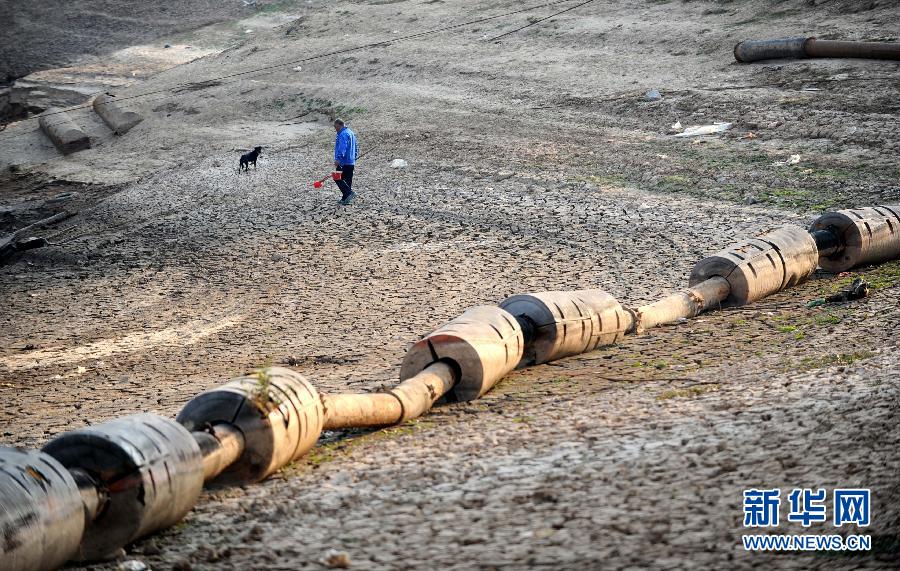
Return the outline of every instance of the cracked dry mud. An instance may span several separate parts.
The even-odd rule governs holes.
[[[814,60],[733,65],[730,49],[739,38],[805,34],[855,39],[886,36],[900,18],[886,2],[861,11],[856,3],[693,2],[597,3],[496,45],[482,39],[525,23],[495,22],[437,38],[415,40],[284,71],[137,104],[147,119],[126,136],[112,140],[91,123],[98,147],[61,159],[35,134],[0,144],[0,159],[42,176],[94,184],[100,196],[72,221],[83,236],[59,247],[41,248],[0,269],[0,423],[2,444],[36,447],[60,432],[140,410],[173,416],[190,397],[271,358],[307,375],[321,391],[373,391],[396,383],[400,360],[411,342],[469,307],[533,290],[602,288],[632,307],[685,286],[692,263],[733,241],[788,221],[805,226],[824,208],[899,201],[896,120],[900,66],[894,62]],[[311,454],[262,484],[207,492],[183,523],[126,548],[155,569],[318,569],[328,548],[348,553],[353,569],[688,568],[894,568],[900,564],[900,492],[897,413],[900,390],[900,262],[859,270],[875,287],[871,299],[807,310],[805,303],[847,285],[852,277],[818,273],[809,282],[745,308],[721,311],[630,338],[618,346],[515,373],[479,401],[443,406],[409,425],[378,431],[329,432]],[[340,2],[297,6],[298,20],[230,49],[152,78],[156,89],[326,51],[340,32],[354,45],[519,7],[516,2],[449,2]],[[747,554],[740,547],[742,490],[752,487],[871,487],[873,551],[862,554]],[[357,168],[358,201],[341,210],[335,189],[313,190],[311,183],[329,170],[328,110],[320,98],[348,113],[364,147],[381,146]],[[736,123],[726,134],[694,142],[665,135],[676,119],[686,126],[720,120]],[[264,144],[257,171],[236,175],[237,150]],[[661,89],[661,103],[639,100],[649,88]],[[410,161],[405,171],[388,168],[396,156]],[[797,166],[772,165],[800,153]],[[805,533],[791,523],[782,532]]]

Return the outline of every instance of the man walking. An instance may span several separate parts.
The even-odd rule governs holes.
[[[342,193],[341,205],[347,205],[357,196],[352,190],[352,182],[355,164],[358,155],[356,134],[350,128],[346,127],[344,121],[340,119],[335,119],[334,126],[336,133],[334,156],[334,165],[336,170],[341,172],[341,179],[335,182]]]

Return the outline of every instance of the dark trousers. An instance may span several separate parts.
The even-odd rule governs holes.
[[[351,193],[351,189],[354,170],[354,165],[345,165],[337,169],[342,173],[341,180],[335,181],[342,193],[342,200],[347,198]]]

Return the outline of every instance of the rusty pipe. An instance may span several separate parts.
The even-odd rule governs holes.
[[[195,431],[191,433],[199,445],[203,458],[203,466],[204,482],[208,482],[216,477],[237,460],[244,452],[245,440],[242,432],[236,427],[228,423],[213,425],[206,431]]]
[[[418,417],[428,411],[438,399],[451,390],[458,380],[453,368],[445,362],[439,361],[430,365],[418,374],[404,381],[389,391],[378,393],[321,395],[324,409],[324,421],[323,428],[327,430],[356,427],[377,427],[393,425]]]
[[[702,282],[651,304],[642,306],[635,310],[635,331],[640,332],[653,327],[674,322],[682,318],[693,317],[704,311],[719,306],[730,294],[730,284],[724,277],[714,276]]]
[[[821,40],[814,38],[809,38],[804,44],[804,50],[808,57],[823,58],[848,58],[877,59],[900,60],[900,43],[876,42],[863,42],[828,40]]]
[[[734,48],[735,59],[739,62],[746,63],[770,59],[793,58],[852,58],[900,60],[900,43],[874,42],[862,42],[827,40],[820,40],[813,37],[794,37],[789,38],[766,40],[752,40],[739,42]]]

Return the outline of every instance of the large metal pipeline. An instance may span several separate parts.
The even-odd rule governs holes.
[[[811,37],[795,37],[779,39],[742,41],[735,45],[734,50],[735,59],[739,62],[746,63],[770,59],[795,58],[852,58],[900,60],[900,43],[839,41],[833,40],[822,40]]]
[[[245,483],[260,480],[309,451],[324,429],[391,425],[425,414],[439,399],[466,400],[477,398],[515,368],[543,363],[615,343],[624,335],[686,318],[721,305],[744,305],[792,286],[809,277],[817,265],[831,272],[900,257],[900,206],[882,206],[825,213],[807,231],[789,224],[739,243],[697,263],[691,273],[690,288],[632,311],[601,290],[546,292],[514,296],[495,306],[474,307],[415,343],[401,365],[401,383],[386,393],[320,395],[304,377],[287,369],[272,367],[232,380],[189,401],[175,421],[144,413],[61,434],[37,453],[0,447],[0,531],[7,540],[0,542],[0,570],[52,569],[71,559],[87,560],[109,557],[132,540],[177,522],[196,502],[202,483]]]

